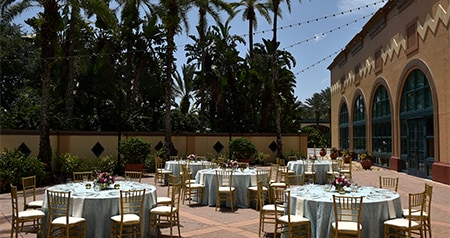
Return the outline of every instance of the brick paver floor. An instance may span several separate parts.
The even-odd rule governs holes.
[[[186,204],[180,204],[181,233],[182,237],[196,237],[200,238],[223,237],[229,238],[240,237],[258,237],[259,216],[259,212],[251,208],[237,209],[234,213],[225,208],[216,212],[214,207],[191,205]],[[431,210],[432,222],[431,220],[433,237],[439,238],[450,237],[450,186],[439,183],[429,180],[415,177],[402,173],[375,167],[366,171],[361,169],[358,163],[354,162],[353,179],[359,185],[378,185],[378,176],[383,175],[395,176],[399,177],[399,186],[398,191],[401,197],[403,207],[407,206],[408,193],[411,193],[423,191],[425,182],[433,186],[432,211]],[[11,204],[10,193],[5,194],[0,194],[0,238],[10,237]],[[166,195],[167,188],[156,184],[158,197]],[[154,183],[153,174],[145,174],[143,182],[152,184]],[[168,228],[161,229],[162,237],[168,237],[169,232]],[[38,197],[42,199],[45,188],[38,188]],[[36,234],[29,234],[21,233],[19,237],[36,237]],[[19,205],[22,206],[21,193],[19,193]],[[266,229],[272,231],[274,227],[269,225]],[[265,235],[269,238],[272,234],[270,233]]]

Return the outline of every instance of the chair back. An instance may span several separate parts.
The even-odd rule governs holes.
[[[170,174],[168,176],[167,196],[171,196],[173,188],[174,185],[181,184],[182,182],[182,178],[181,176],[177,176]]]
[[[85,172],[73,172],[73,182],[83,182],[85,178],[88,181],[90,181],[92,176],[92,172],[91,171],[87,171]]]
[[[261,181],[263,187],[267,187],[269,186],[270,176],[270,171],[268,170],[263,170],[259,169],[255,172],[257,172],[257,180],[258,182]]]
[[[65,217],[66,219],[66,224],[69,224],[70,208],[70,202],[71,192],[69,191],[57,191],[47,190],[47,197],[49,216],[49,221],[53,221],[56,218],[61,217]]]
[[[10,184],[11,190],[11,195],[12,213],[12,218],[13,222],[18,216],[19,212],[18,202],[17,191],[17,186]]]
[[[315,160],[302,160],[304,171],[305,172],[313,173],[315,172],[315,168],[314,163],[315,165]]]
[[[142,176],[142,170],[141,172],[133,171],[125,171],[125,175],[124,173],[125,178],[129,178],[130,181],[141,182]]]
[[[145,193],[145,189],[140,189],[142,190],[121,190],[120,193],[120,212],[122,220],[123,220],[123,215],[128,214],[135,214],[139,216],[140,217],[142,217],[143,204]]]
[[[27,208],[27,205],[31,198],[31,201],[35,201],[36,199],[36,177],[34,174],[33,176],[23,177],[22,178],[23,191],[24,201],[24,210],[28,209]],[[28,202],[27,200],[28,198]]]
[[[424,211],[429,217],[431,214],[431,206],[432,194],[433,186],[432,186],[427,183],[426,182],[425,187],[426,200],[425,203]]]
[[[379,176],[379,186],[380,188],[389,189],[393,190],[397,192],[398,187],[398,183],[399,179],[398,177],[382,176]]]
[[[169,160],[173,161],[177,161],[181,159],[180,158],[179,156],[169,156]]]
[[[233,170],[216,170],[216,174],[215,179],[216,177],[216,183],[217,189],[220,187],[229,187],[231,191],[232,186],[232,182]]]
[[[164,167],[163,163],[163,159],[161,157],[157,156],[155,159],[155,168],[158,169],[163,169]]]
[[[278,172],[280,165],[278,164],[271,164],[271,167],[269,171],[269,181],[272,181],[277,182],[277,178]]]
[[[339,196],[333,195],[334,216],[336,224],[336,230],[339,230],[339,223],[346,222],[353,222],[357,223],[357,231],[358,237],[360,237],[361,227],[359,224],[361,224],[361,217],[362,205],[363,197],[345,196]]]
[[[181,183],[177,182],[179,183],[172,184],[172,190],[170,195],[171,197],[171,212],[178,211],[179,211],[179,207],[181,196]]]
[[[426,192],[421,192],[423,193],[410,193],[409,195],[409,199],[408,214],[416,214],[418,215],[411,216],[407,216],[408,222],[408,227],[412,227],[413,222],[417,222],[418,223],[422,226],[424,222],[423,212],[424,212],[426,200],[427,198]]]
[[[290,223],[290,190],[285,190],[285,189],[281,187],[276,187],[272,189],[272,200],[274,205],[275,211],[276,216],[281,216],[286,213],[289,217],[288,218]]]
[[[287,174],[285,179],[287,187],[301,186],[305,184],[305,174]]]
[[[335,172],[339,172],[340,166],[338,161],[336,160],[332,160],[329,168],[329,171],[333,173]]]

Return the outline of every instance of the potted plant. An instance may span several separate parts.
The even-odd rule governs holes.
[[[332,159],[336,159],[338,157],[339,153],[339,152],[336,147],[332,147],[330,151],[330,156]]]
[[[244,162],[248,163],[256,157],[257,151],[255,145],[249,140],[245,138],[235,138],[237,139],[232,139],[229,143],[229,153],[231,154],[231,158],[240,162]]]
[[[370,169],[373,163],[372,158],[373,160],[373,155],[371,153],[367,152],[365,153],[360,154],[360,161],[362,168],[366,170]]]
[[[266,165],[269,161],[270,157],[271,156],[267,154],[262,152],[259,152],[256,158],[255,159],[255,163],[262,165]]]
[[[322,147],[319,153],[320,155],[320,156],[324,157],[326,154],[326,149]]]
[[[121,157],[121,161],[124,166],[126,171],[135,171],[142,172],[144,167],[145,160],[150,154],[151,150],[150,143],[143,140],[142,138],[132,137],[125,140],[122,140],[119,145],[119,152]]]
[[[352,159],[350,152],[344,149],[343,151],[342,149],[342,156],[344,159],[344,163],[349,163],[353,160]]]

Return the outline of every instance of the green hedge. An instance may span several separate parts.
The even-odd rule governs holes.
[[[11,150],[5,149],[2,153],[0,157],[0,192],[10,192],[10,183],[17,186],[21,189],[22,183],[22,177],[36,175],[36,180],[37,186],[42,184],[48,177],[46,171],[47,165],[40,161],[35,157],[26,157],[19,149]]]

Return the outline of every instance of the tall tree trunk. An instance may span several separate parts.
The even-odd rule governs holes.
[[[275,98],[274,96],[275,104],[275,118],[276,126],[277,146],[277,156],[282,159],[284,158],[282,151],[282,146],[281,123],[281,105],[279,91],[279,77],[278,70],[277,41],[277,16],[280,0],[274,0],[274,14],[273,37],[274,50],[273,55],[273,68],[274,66],[273,74],[275,90]]]
[[[41,44],[41,55],[43,71],[42,80],[42,101],[41,116],[40,133],[39,152],[38,156],[40,160],[48,165],[51,165],[52,155],[52,149],[50,143],[50,138],[49,134],[50,128],[51,82],[51,70],[52,66],[55,61],[55,47],[57,43],[57,32],[60,20],[58,10],[58,6],[56,0],[48,0],[43,2],[44,12],[43,16],[44,20],[40,30]]]
[[[173,54],[175,47],[174,38],[175,32],[169,32],[167,39],[168,42],[166,60],[166,85],[165,92],[166,90],[165,102],[166,106],[165,111],[165,147],[169,152],[170,155],[177,155],[171,139],[172,134],[171,117],[171,109],[172,87],[172,76]]]
[[[73,127],[71,121],[73,116],[74,98],[73,94],[75,81],[75,49],[78,41],[76,35],[76,19],[79,14],[79,7],[75,3],[72,7],[72,12],[71,17],[70,24],[67,37],[68,41],[67,46],[67,50],[66,55],[68,56],[67,65],[68,63],[67,80],[67,84],[65,101],[66,121],[69,122],[66,126],[67,129],[72,129]]]

